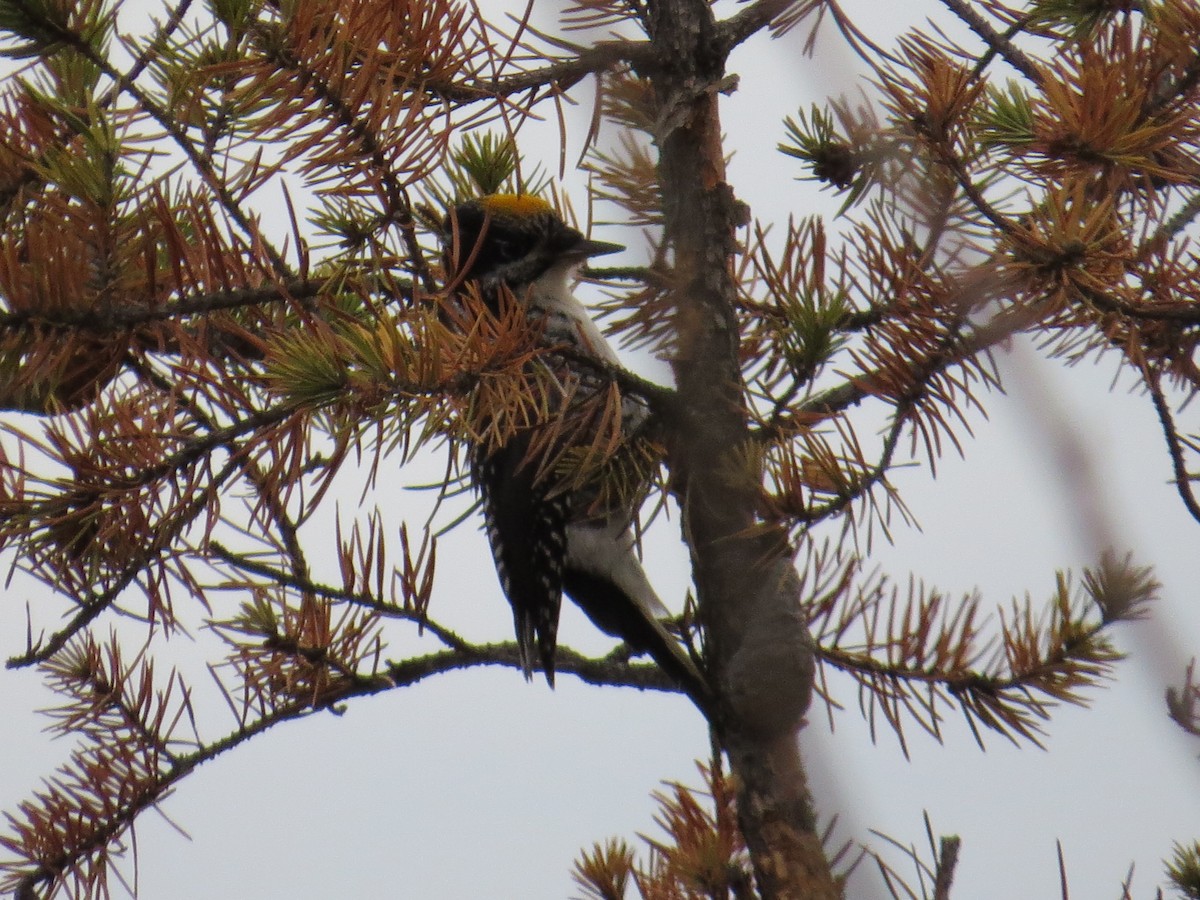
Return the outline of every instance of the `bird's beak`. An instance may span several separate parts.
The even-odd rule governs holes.
[[[611,254],[626,250],[625,246],[613,243],[585,239],[573,248],[572,252],[583,258],[588,258],[596,256]]]

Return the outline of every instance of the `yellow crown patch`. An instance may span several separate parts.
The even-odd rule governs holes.
[[[553,211],[551,205],[541,198],[530,194],[493,194],[481,198],[480,202],[488,212],[495,216],[511,216],[521,218],[527,218]]]

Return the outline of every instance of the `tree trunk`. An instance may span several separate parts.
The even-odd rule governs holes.
[[[704,0],[657,0],[649,4],[653,62],[638,71],[654,83],[658,105],[657,141],[667,239],[674,252],[676,331],[674,366],[680,404],[669,453],[673,485],[681,501],[716,698],[713,726],[738,781],[740,821],[763,898],[832,900],[841,895],[823,853],[796,739],[811,695],[813,672],[812,644],[801,616],[798,580],[784,535],[761,525],[756,516],[761,474],[741,462],[750,443],[740,366],[732,262],[735,226],[745,218],[726,180],[717,101],[728,49]]]

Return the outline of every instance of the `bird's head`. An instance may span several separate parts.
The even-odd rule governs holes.
[[[442,226],[447,268],[459,280],[478,280],[486,287],[502,283],[512,288],[531,284],[553,269],[569,272],[590,257],[618,252],[625,248],[621,245],[591,240],[565,222],[546,201],[533,195],[493,194],[459,204],[444,219]]]

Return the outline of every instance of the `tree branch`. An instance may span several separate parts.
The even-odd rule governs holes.
[[[961,839],[956,836],[948,836],[940,838],[934,885],[933,900],[950,900],[950,892],[961,846]]]
[[[1158,373],[1147,371],[1143,377],[1159,419],[1161,429],[1168,448],[1173,470],[1173,479],[1177,492],[1189,514],[1200,523],[1200,504],[1191,488],[1194,478],[1188,471],[1184,457],[1184,449],[1176,428],[1171,410],[1161,386],[1161,378]]]
[[[157,123],[181,150],[209,188],[220,201],[223,209],[250,240],[253,246],[261,249],[267,257],[276,276],[285,279],[291,277],[292,273],[280,253],[252,222],[203,154],[197,149],[175,117],[157,103],[134,82],[128,73],[123,73],[116,68],[81,36],[51,20],[22,1],[24,14],[30,16],[57,39],[70,46],[112,80],[119,92],[129,94],[147,115]]]
[[[409,621],[432,634],[447,647],[447,651],[390,664],[387,671],[397,685],[410,684],[430,675],[480,665],[498,665],[521,669],[519,648],[515,642],[483,645],[469,642],[452,630],[427,617],[425,613],[416,609],[387,602],[364,592],[350,591],[313,581],[256,561],[214,542],[208,546],[213,555],[235,568],[263,576],[272,583],[366,608],[388,617]],[[559,646],[555,670],[572,673],[588,684],[635,687],[639,689],[680,693],[680,688],[657,665],[628,663],[620,646],[606,658],[587,657],[565,646]]]
[[[7,668],[23,668],[49,659],[59,652],[77,634],[111,606],[149,563],[168,550],[171,542],[180,531],[204,511],[211,499],[238,469],[236,462],[231,461],[209,481],[205,488],[189,501],[170,529],[160,529],[154,540],[118,571],[108,587],[77,601],[78,609],[65,626],[45,640],[32,641],[26,652],[6,660]]]
[[[345,283],[340,279],[308,279],[294,278],[277,285],[238,288],[194,295],[158,305],[143,304],[114,306],[101,310],[56,308],[48,310],[25,309],[0,314],[0,331],[11,331],[37,326],[55,330],[79,330],[94,334],[106,335],[147,324],[179,320],[187,317],[269,304],[311,299]]]
[[[733,277],[734,229],[744,217],[726,178],[718,105],[728,50],[706,0],[660,0],[649,6],[649,29],[656,52],[654,63],[640,71],[654,86],[659,114],[654,136],[658,148],[666,243],[673,249],[677,403],[668,453],[673,487],[680,499],[710,666],[718,696],[713,725],[739,783],[738,813],[762,897],[833,900],[839,893],[824,855],[796,741],[810,699],[813,675],[812,643],[800,615],[799,583],[785,542],[777,531],[760,528],[756,517],[761,475],[732,464],[737,451],[750,445],[740,361],[736,305],[738,293]]]
[[[1009,39],[992,28],[990,24],[963,0],[942,0],[943,4],[964,22],[993,52],[997,53],[1036,86],[1042,83],[1042,77],[1038,68],[1026,54],[1015,46]]]
[[[487,81],[441,85],[424,85],[430,96],[463,104],[494,99],[553,85],[562,90],[568,90],[589,75],[598,74],[620,65],[640,66],[650,63],[654,58],[654,50],[649,41],[620,40],[616,41],[602,41],[587,47],[569,46],[577,55],[537,69]]]
[[[798,0],[756,0],[736,14],[719,23],[718,32],[727,53],[768,25],[777,17],[796,4]]]

